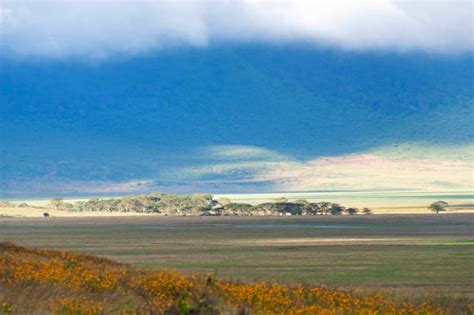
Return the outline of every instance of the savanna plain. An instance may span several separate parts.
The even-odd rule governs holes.
[[[161,216],[101,217],[0,218],[0,241],[29,247],[78,252],[104,257],[152,272],[167,269],[176,270],[187,275],[196,274],[212,275],[224,281],[254,283],[261,282],[291,285],[298,283],[310,286],[321,286],[365,294],[381,293],[398,301],[406,301],[413,303],[427,302],[441,305],[452,312],[467,312],[474,302],[474,215],[470,213],[450,213],[446,214],[407,214],[339,216],[237,217],[165,217]]]

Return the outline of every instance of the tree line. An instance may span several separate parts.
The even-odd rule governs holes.
[[[108,212],[124,212],[155,213],[165,215],[183,215],[197,216],[201,215],[216,216],[240,216],[263,215],[355,215],[361,213],[367,215],[372,214],[372,210],[366,207],[361,209],[353,207],[345,207],[337,203],[325,202],[309,202],[305,200],[289,201],[283,197],[276,199],[272,202],[267,202],[255,205],[244,203],[236,203],[227,198],[215,199],[211,194],[195,194],[189,195],[171,194],[156,192],[148,195],[128,196],[124,197],[107,199],[97,198],[86,201],[68,202],[61,198],[52,198],[46,208],[66,211],[89,212],[99,211]],[[17,204],[9,201],[0,200],[0,207],[13,207],[46,209],[42,206],[35,206],[24,203]],[[433,212],[437,213],[446,211],[449,206],[446,201],[438,201],[433,203],[427,208]]]
[[[244,203],[239,203],[233,202],[227,198],[214,199],[211,194],[200,194],[184,195],[160,193],[153,193],[148,195],[128,196],[119,198],[103,199],[96,198],[85,201],[79,201],[72,203],[66,202],[61,198],[54,198],[50,200],[50,207],[56,210],[76,211],[80,212],[91,211],[120,212],[156,213],[164,215],[184,215],[197,216],[201,215],[214,216],[240,216],[263,215],[340,215],[344,214],[353,215],[360,213],[367,215],[372,214],[372,210],[368,208],[359,209],[354,207],[345,207],[337,203],[323,202],[309,202],[305,200],[288,201],[286,198],[279,198],[271,202],[267,202],[255,205]]]

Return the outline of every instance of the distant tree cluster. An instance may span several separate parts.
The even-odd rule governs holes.
[[[287,215],[340,215],[344,214],[355,215],[360,212],[358,208],[351,207],[347,208],[337,203],[321,202],[309,202],[305,200],[298,200],[291,202],[284,198],[278,198],[272,202],[268,202],[255,205],[244,203],[237,203],[233,202],[227,198],[215,199],[209,194],[201,194],[183,195],[159,193],[153,193],[148,195],[128,196],[120,198],[104,199],[91,199],[87,201],[79,201],[72,203],[66,202],[60,198],[54,198],[50,200],[50,205],[52,209],[59,210],[86,212],[100,211],[111,212],[124,212],[157,213],[164,215],[177,216],[198,216],[202,215],[213,216],[241,216],[264,215],[284,216]],[[369,208],[363,208],[362,213],[366,215],[373,214]]]
[[[117,212],[159,213],[170,215],[201,215],[211,210],[219,203],[213,199],[212,195],[206,194],[178,195],[174,194],[153,193],[148,195],[128,196],[120,198],[104,199],[97,198],[86,201],[79,201],[72,203],[66,202],[60,198],[51,199],[50,204],[53,209],[84,212],[92,211]]]

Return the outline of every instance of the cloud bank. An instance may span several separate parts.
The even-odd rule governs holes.
[[[298,42],[353,51],[379,50],[398,51],[424,51],[438,53],[458,53],[474,51],[473,34],[473,3],[469,1],[393,1],[389,0],[327,1],[233,1],[102,1],[59,1],[55,2],[7,0],[0,3],[0,19],[1,53],[16,56],[32,56],[61,58],[74,57],[101,58],[117,55],[130,55],[181,46],[202,47],[221,42],[248,42],[284,44]]]

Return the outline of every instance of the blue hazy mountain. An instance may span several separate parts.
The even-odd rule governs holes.
[[[207,163],[193,154],[197,148],[215,145],[238,145],[255,146],[281,152],[300,160],[323,156],[357,152],[375,147],[410,142],[420,142],[438,146],[470,144],[473,139],[473,55],[441,55],[377,53],[353,53],[296,46],[242,46],[172,50],[150,55],[92,63],[74,60],[50,61],[44,59],[31,61],[2,59],[0,75],[2,161],[1,166],[1,188],[7,196],[11,182],[39,179],[46,181],[97,180],[121,181],[136,178],[159,178],[165,169]]]

